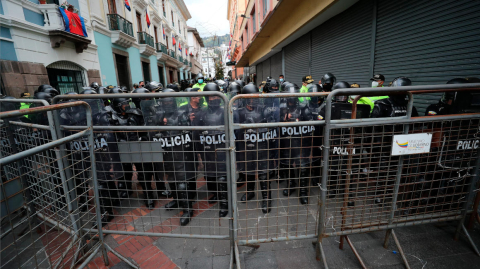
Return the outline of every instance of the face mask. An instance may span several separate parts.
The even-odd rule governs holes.
[[[284,79],[283,80],[282,78],[278,80],[282,83],[284,82]]]
[[[372,83],[372,87],[376,87],[380,84],[376,81],[373,81]]]
[[[219,99],[209,100],[208,103],[209,107],[214,108],[214,109],[220,107],[222,100],[218,98]]]
[[[199,79],[198,82],[200,84],[201,84],[205,81],[203,79]]]

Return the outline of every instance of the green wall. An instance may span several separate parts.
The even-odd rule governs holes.
[[[159,77],[158,68],[157,57],[154,55],[153,55],[149,57],[150,61],[150,65],[151,77],[152,81],[156,81],[158,82],[160,81]]]
[[[101,74],[102,85],[117,85],[117,80],[116,76],[115,65],[113,57],[111,38],[107,36],[94,31],[94,35],[96,44],[98,46],[97,51],[99,59]]]

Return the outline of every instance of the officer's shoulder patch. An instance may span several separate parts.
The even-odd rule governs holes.
[[[428,115],[431,116],[437,115],[437,112],[433,111],[428,111]]]
[[[317,118],[317,120],[323,120],[324,118],[320,115],[318,115]]]

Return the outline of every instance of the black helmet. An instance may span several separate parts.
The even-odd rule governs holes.
[[[41,85],[37,88],[36,92],[44,92],[44,90],[50,88],[54,88],[50,85],[48,85],[44,84],[46,85]]]
[[[107,93],[112,89],[116,87],[109,88],[101,86],[102,87],[96,88],[90,87],[94,90],[99,94],[105,94]]]
[[[167,87],[169,89],[171,89],[175,92],[179,92],[180,90],[177,84],[173,83],[172,84],[168,84]]]
[[[463,78],[455,78],[450,80],[446,83],[449,84],[460,84],[469,83],[469,81],[467,79]]]
[[[96,82],[92,82],[90,85],[90,87],[95,89],[99,89],[100,85]]]
[[[190,79],[188,82],[190,83],[188,83],[190,87],[194,85],[195,84],[195,80],[194,79]]]
[[[274,92],[278,92],[279,88],[279,86],[278,82],[274,79],[270,79],[266,84],[264,88],[263,87],[263,91],[267,93]]]
[[[155,92],[162,91],[163,89],[163,85],[161,83],[154,81],[152,81],[146,85],[145,84],[145,88],[151,92]]]
[[[189,87],[185,89],[185,92],[197,92],[201,89],[199,88],[193,88]]]
[[[177,109],[177,105],[176,98],[174,97],[162,97],[160,101],[161,102],[161,106],[165,112],[166,113],[170,114],[175,112]],[[169,93],[176,92],[172,89],[170,89],[168,88],[164,90],[163,93]]]
[[[331,73],[327,73],[322,77],[321,81],[322,87],[324,91],[331,91],[331,90],[336,83],[336,77]]]
[[[242,89],[245,85],[245,82],[242,80],[236,80],[235,82],[239,84]]]
[[[127,93],[128,92],[128,88],[125,86],[121,86],[120,89],[123,93]]]
[[[253,94],[257,93],[258,95],[259,91],[259,90],[257,86],[253,84],[250,84],[246,85],[246,86],[242,88],[241,93],[242,94]]]
[[[413,84],[412,83],[411,80],[406,77],[397,77],[391,82],[390,86],[393,87],[409,86]]]
[[[300,92],[299,88],[296,84],[292,83],[288,83],[284,84],[282,93],[298,93]],[[299,104],[299,100],[298,97],[288,97],[286,98],[287,102],[287,106],[290,107],[295,107]]]
[[[97,92],[95,90],[91,89],[87,89],[83,90],[80,94],[97,94]]]
[[[117,112],[121,113],[125,113],[129,108],[130,110],[130,102],[128,98],[114,98],[112,101],[111,105],[113,109]]]
[[[46,100],[50,105],[54,96],[51,95],[51,93],[41,92],[36,92],[34,95],[34,99]]]
[[[207,103],[209,108],[215,109],[220,107],[222,102],[222,99],[218,98],[218,97],[212,100],[210,96],[207,96],[206,99],[207,99]],[[203,89],[204,92],[220,92],[220,89],[218,85],[214,83],[207,83],[207,84]]]
[[[123,92],[120,88],[116,87],[115,87],[111,89],[109,89],[107,93],[110,94],[114,94],[123,93]]]
[[[226,92],[227,90],[227,86],[228,84],[223,80],[217,80],[214,82],[218,85],[222,92]]]
[[[52,95],[52,97],[54,97],[60,94],[59,91],[53,88],[47,88],[43,90],[43,92],[48,93]]]
[[[18,110],[20,109],[20,103],[14,102],[0,102],[0,112],[4,112]],[[10,96],[5,96],[1,98],[0,99],[8,100],[7,99],[13,100],[17,98],[15,98]]]
[[[321,88],[319,84],[310,84],[306,87],[308,87],[308,92],[316,93],[317,92],[321,92]],[[319,99],[322,99],[317,96],[314,96],[310,97],[310,106],[314,107],[318,107]]]
[[[140,106],[142,98],[132,98],[133,103],[135,104],[136,108],[141,109],[141,106]],[[133,91],[132,93],[150,93],[150,91],[142,87],[143,88],[138,88]]]
[[[335,90],[337,89],[350,88],[350,84],[349,83],[344,81],[339,81],[341,82],[336,83],[333,88]],[[344,95],[336,95],[335,97],[335,101],[338,102],[347,102],[348,100],[348,96]]]
[[[242,87],[237,83],[236,82],[232,82],[229,86],[228,88],[228,92],[232,93],[234,95],[238,94],[242,91]]]

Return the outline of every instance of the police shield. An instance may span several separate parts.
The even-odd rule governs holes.
[[[118,146],[116,137],[114,133],[108,130],[96,130],[94,133],[94,138],[95,162],[98,180],[107,180],[118,179],[124,176],[124,172],[121,164]],[[64,109],[60,113],[60,120],[62,125],[81,126],[86,126],[87,122],[86,108],[78,106]],[[84,101],[88,103],[92,111],[92,124],[95,126],[109,126],[110,122],[102,100],[100,99],[85,99]],[[88,160],[87,156],[89,151],[88,137],[84,137],[84,138],[71,142],[68,147],[73,153],[75,159]]]
[[[246,174],[265,174],[269,169],[269,164],[268,166],[270,142],[275,139],[277,134],[276,129],[264,128],[250,128],[239,130],[236,135],[237,139],[236,145],[237,149],[237,167]],[[243,99],[245,106],[237,110],[237,115],[236,117],[237,123],[246,124],[250,124],[267,123],[269,116],[261,99],[257,98],[253,98],[249,99]]]
[[[150,131],[148,137],[149,137],[151,149],[162,152],[163,157],[162,170],[168,176],[168,180],[183,181],[195,178],[195,164],[193,144],[193,135],[191,131],[187,130],[170,130],[168,128],[159,130]],[[157,100],[150,100],[142,101],[141,105],[145,123],[148,126],[170,126],[174,127],[181,126],[191,126],[189,114],[184,110],[179,110],[177,105],[179,101],[176,97],[164,97]],[[151,160],[154,162],[158,162],[158,160]]]

